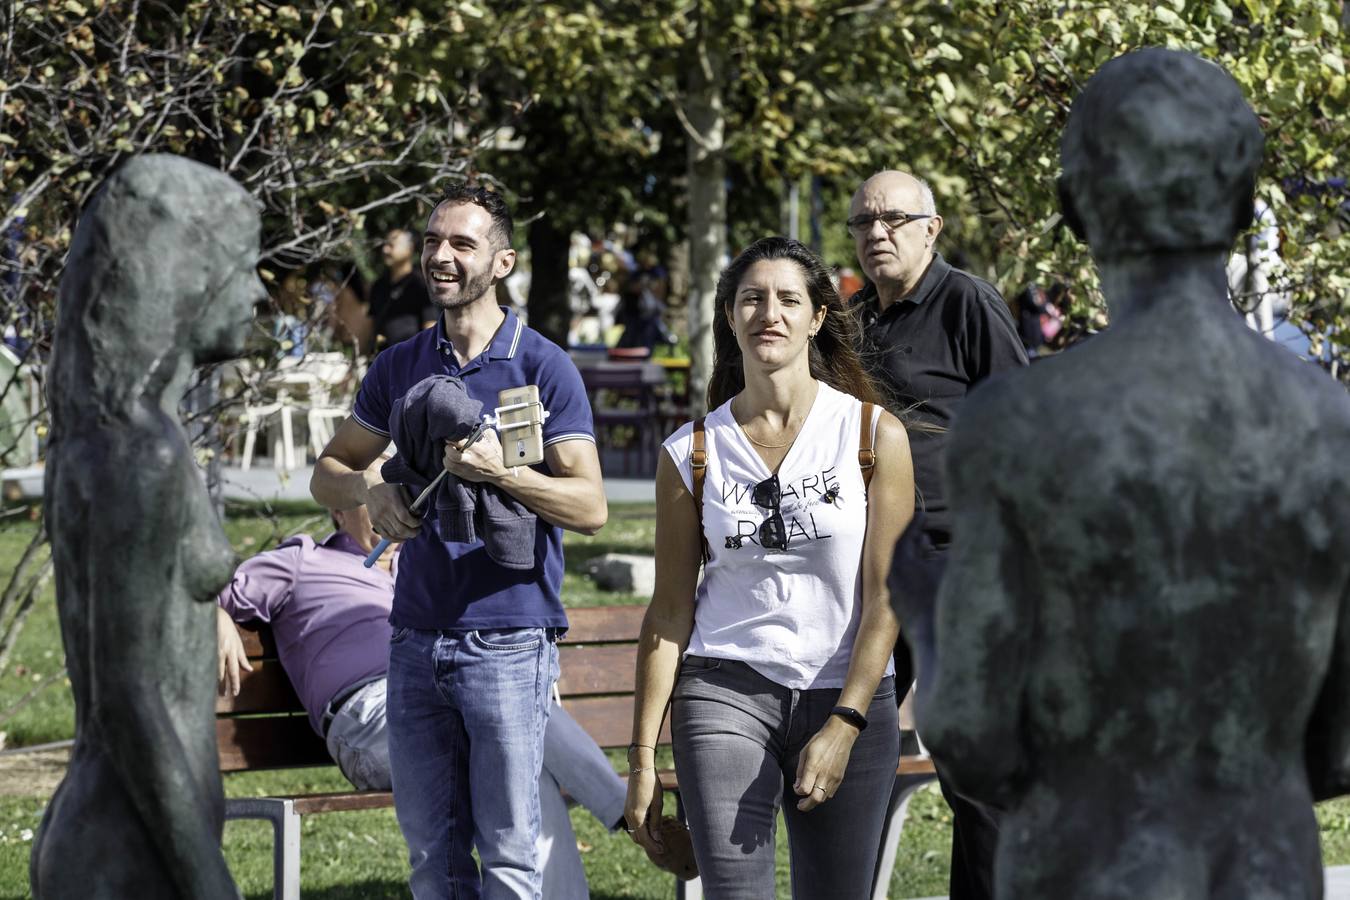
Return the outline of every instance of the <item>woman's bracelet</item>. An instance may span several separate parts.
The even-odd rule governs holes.
[[[635,775],[645,771],[656,771],[656,766],[648,766],[646,767],[642,767],[634,768],[630,769],[630,775]]]
[[[630,754],[637,749],[651,749],[654,753],[655,748],[649,745],[645,745],[634,742],[629,744],[626,751]]]

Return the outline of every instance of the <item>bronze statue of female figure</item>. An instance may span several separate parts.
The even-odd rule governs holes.
[[[213,599],[232,574],[233,553],[218,524],[177,413],[192,367],[240,354],[254,303],[264,296],[256,271],[260,226],[254,202],[240,186],[216,170],[170,155],[133,158],[106,182],[80,218],[62,281],[49,389],[52,437],[46,468],[45,505],[55,564],[59,616],[76,709],[76,738],[68,773],[49,805],[31,856],[31,887],[38,900],[72,897],[211,898],[239,896],[219,850],[224,810],[214,731],[215,648]]]

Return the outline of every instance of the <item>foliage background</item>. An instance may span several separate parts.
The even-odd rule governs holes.
[[[1088,253],[1060,224],[1055,192],[1059,132],[1079,86],[1106,60],[1134,48],[1157,45],[1191,50],[1224,66],[1241,85],[1267,132],[1267,150],[1259,190],[1280,223],[1283,269],[1272,289],[1290,295],[1290,316],[1343,381],[1350,308],[1350,250],[1345,158],[1350,129],[1345,64],[1350,10],[1335,0],[1120,0],[916,0],[407,0],[0,0],[0,331],[9,329],[39,378],[51,340],[56,287],[79,212],[101,180],[130,154],[173,151],[228,171],[258,199],[265,221],[262,273],[274,288],[273,306],[258,316],[253,391],[286,348],[270,323],[284,313],[319,322],[321,305],[283,296],[286,275],[330,263],[372,274],[371,253],[387,227],[420,223],[444,182],[471,177],[500,186],[520,210],[517,244],[528,249],[534,272],[529,304],[532,323],[556,339],[566,330],[566,236],[575,229],[602,235],[619,223],[666,258],[686,286],[675,292],[698,378],[706,371],[712,283],[729,254],[760,235],[797,229],[835,266],[855,265],[842,223],[855,184],[881,167],[906,168],[930,180],[947,223],[941,245],[1012,296],[1031,280],[1065,279],[1075,286],[1072,316],[1080,328],[1103,325],[1101,297]],[[5,529],[0,571],[0,696],[10,713],[10,743],[68,734],[45,551],[38,528]],[[1348,862],[1344,805],[1319,809],[1329,860]],[[194,410],[203,444],[219,443],[233,397],[216,397]],[[19,430],[0,430],[0,466],[12,460]],[[0,377],[0,401],[11,401],[22,385],[17,374]],[[794,187],[806,198],[798,221],[789,221],[786,199]],[[0,860],[20,832],[0,823]],[[3,861],[0,891],[18,881]]]
[[[1227,67],[1243,88],[1268,133],[1260,190],[1280,224],[1285,268],[1273,289],[1291,294],[1292,319],[1342,352],[1350,279],[1344,156],[1347,142],[1346,7],[1335,0],[1167,0],[1105,4],[1088,0],[763,0],[579,0],[407,3],[245,0],[6,0],[0,11],[0,322],[32,340],[39,359],[47,346],[56,278],[78,212],[102,177],[130,153],[172,151],[218,166],[241,180],[266,209],[265,275],[328,258],[365,260],[387,226],[419,223],[444,180],[473,177],[496,182],[516,200],[536,276],[529,307],[537,327],[558,339],[565,330],[565,236],[575,228],[602,235],[618,222],[674,263],[693,298],[686,320],[699,381],[713,281],[728,255],[761,234],[788,230],[784,200],[792,184],[806,187],[805,234],[834,265],[854,265],[841,225],[853,186],[880,167],[908,168],[931,180],[948,224],[943,243],[1011,296],[1032,279],[1064,278],[1075,285],[1076,316],[1100,324],[1101,300],[1088,254],[1059,224],[1055,187],[1060,129],[1078,87],[1108,58],[1148,44],[1190,49]]]

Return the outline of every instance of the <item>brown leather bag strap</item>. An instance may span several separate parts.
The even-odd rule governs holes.
[[[876,461],[876,455],[873,449],[873,422],[875,415],[876,405],[872,403],[863,403],[862,408],[859,443],[858,458],[866,491],[869,487]]]
[[[705,561],[711,556],[703,527],[703,494],[707,463],[707,455],[705,441],[705,417],[699,417],[693,423],[691,459],[692,481],[693,488],[692,493],[698,521],[700,542],[703,548],[703,557]]]

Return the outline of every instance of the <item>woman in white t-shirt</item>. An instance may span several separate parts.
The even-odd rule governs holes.
[[[637,842],[658,853],[661,800],[653,753],[669,700],[676,767],[705,892],[715,900],[774,896],[774,824],[781,803],[789,832],[794,897],[866,898],[900,749],[890,654],[899,630],[885,590],[892,548],[913,513],[914,489],[908,442],[902,423],[882,410],[863,423],[878,395],[857,357],[855,319],[846,311],[821,261],[798,241],[774,237],[755,242],[722,273],[716,293],[715,360],[701,440],[706,454],[700,488],[694,476],[695,423],[687,423],[666,441],[657,472],[656,589],[644,621],[640,645],[626,818]],[[869,437],[876,457],[869,486],[865,480],[860,447]]]

